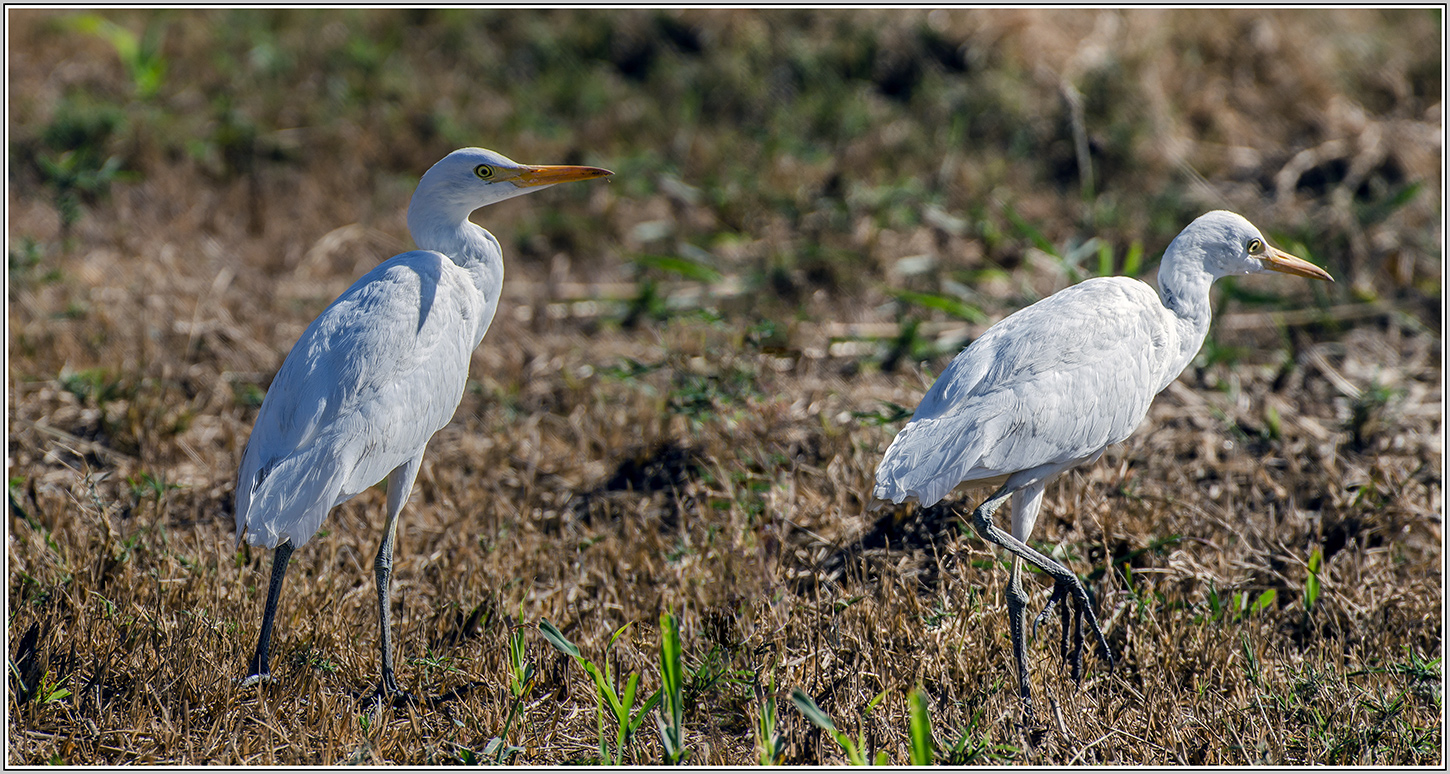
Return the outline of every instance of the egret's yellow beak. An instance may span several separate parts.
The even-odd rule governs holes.
[[[528,187],[591,179],[613,175],[611,171],[600,168],[586,166],[538,165],[528,166],[510,180],[518,187]]]
[[[1332,276],[1318,266],[1271,246],[1266,246],[1265,254],[1261,259],[1265,268],[1273,271],[1334,282]]]

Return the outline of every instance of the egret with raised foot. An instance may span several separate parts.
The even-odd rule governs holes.
[[[1210,286],[1220,277],[1272,271],[1332,281],[1327,271],[1273,247],[1247,219],[1229,211],[1211,211],[1192,222],[1168,246],[1160,265],[1157,291],[1139,280],[1122,277],[1092,278],[1041,300],[999,321],[959,353],[926,393],[910,421],[892,441],[875,473],[874,498],[897,503],[915,499],[924,507],[937,503],[962,482],[1001,483],[971,514],[971,523],[982,537],[1014,554],[1006,595],[1025,724],[1036,725],[1028,677],[1023,615],[1028,601],[1020,578],[1024,560],[1054,578],[1054,589],[1046,607],[1034,621],[1034,630],[1061,601],[1062,658],[1071,664],[1073,680],[1081,682],[1084,616],[1111,669],[1114,661],[1085,587],[1071,569],[1027,545],[1048,481],[1066,469],[1097,460],[1108,446],[1125,440],[1141,424],[1155,395],[1177,378],[1203,345],[1210,323]],[[993,524],[993,513],[1010,498],[1013,502],[1010,535]],[[1068,648],[1069,606],[1072,610],[1073,648]]]

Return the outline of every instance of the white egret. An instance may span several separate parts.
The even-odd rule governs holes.
[[[1139,280],[1122,277],[1093,278],[1058,292],[999,321],[963,350],[929,389],[909,422],[892,441],[877,469],[874,497],[899,503],[913,498],[925,507],[936,503],[963,481],[1003,482],[971,515],[972,524],[982,537],[1014,554],[1006,598],[1026,723],[1035,724],[1027,671],[1023,613],[1027,600],[1019,577],[1023,560],[1055,578],[1053,595],[1034,623],[1034,633],[1056,603],[1072,594],[1074,647],[1070,656],[1067,649],[1068,604],[1062,606],[1062,657],[1071,662],[1073,679],[1081,681],[1082,617],[1084,612],[1111,670],[1114,661],[1083,585],[1070,569],[1026,545],[1041,506],[1045,485],[1055,475],[1078,464],[1095,461],[1109,445],[1125,440],[1143,420],[1155,395],[1175,379],[1200,349],[1210,325],[1210,285],[1219,277],[1274,271],[1332,281],[1323,269],[1268,245],[1258,230],[1241,215],[1217,210],[1197,218],[1174,239],[1164,254],[1158,274],[1158,292]],[[1011,535],[993,525],[993,513],[1012,497]]]
[[[269,678],[270,637],[280,591],[291,554],[314,535],[330,510],[387,477],[387,518],[374,566],[377,584],[381,661],[379,700],[408,696],[397,687],[391,655],[390,580],[398,518],[410,493],[429,439],[450,421],[463,395],[471,353],[479,345],[497,309],[504,273],[500,244],[489,232],[469,221],[473,209],[565,182],[599,178],[613,173],[590,166],[524,166],[488,149],[464,148],[450,153],[424,173],[410,202],[407,224],[418,249],[388,259],[358,280],[309,325],[284,361],[264,398],[237,474],[235,516],[238,540],[274,549],[272,571],[259,640],[244,684]]]

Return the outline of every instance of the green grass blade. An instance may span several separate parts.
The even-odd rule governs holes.
[[[1322,563],[1322,552],[1317,546],[1311,554],[1308,563],[1308,576],[1305,583],[1304,598],[1304,605],[1306,612],[1312,612],[1321,593],[1319,574]]]
[[[609,641],[608,648],[612,648],[616,642],[633,623],[632,621],[627,623],[614,632]]]
[[[794,688],[791,695],[792,701],[807,719],[819,727],[829,732],[834,736],[838,732],[831,718],[818,707],[812,698],[799,688]]]
[[[1247,634],[1241,634],[1241,650],[1244,660],[1244,669],[1246,677],[1254,686],[1260,686],[1260,664],[1257,655],[1249,641]]]
[[[620,702],[620,706],[625,713],[629,713],[633,708],[638,686],[639,677],[639,673],[633,673],[629,675],[623,696]],[[621,717],[621,722],[628,726],[631,719],[627,714]]]
[[[1143,247],[1141,242],[1135,240],[1131,244],[1125,257],[1123,271],[1123,276],[1138,277],[1142,270]]]
[[[988,318],[980,309],[954,298],[942,295],[901,289],[895,289],[888,291],[899,300],[905,302],[944,312],[954,317],[978,324],[985,323]]]
[[[650,711],[654,710],[660,703],[662,694],[657,689],[640,707],[637,713],[629,720],[628,729],[630,734],[634,733],[647,717]]]
[[[644,254],[635,257],[634,262],[639,266],[645,268],[654,268],[692,280],[708,284],[717,282],[722,279],[722,275],[713,268],[680,256]]]
[[[560,651],[576,659],[582,660],[582,655],[579,649],[571,642],[555,627],[546,619],[540,619],[539,628],[548,642]]]
[[[1051,241],[1047,239],[1039,229],[1017,213],[1012,207],[1004,204],[1004,213],[1020,235],[1026,237],[1041,251],[1055,258],[1061,259],[1061,255]]]
[[[817,706],[813,699],[800,688],[795,688],[792,692],[792,701],[802,713],[813,723],[829,733],[845,753],[847,758],[851,765],[865,765],[865,760],[858,748],[851,738],[838,730],[829,716]]]
[[[1260,594],[1251,607],[1250,613],[1257,613],[1266,609],[1275,602],[1277,595],[1277,589],[1268,589]]]
[[[683,698],[684,682],[678,621],[668,609],[660,615],[660,667],[662,687],[659,692],[662,706],[659,724],[662,742],[665,748],[668,763],[678,763],[686,753],[683,743]]]
[[[911,691],[909,698],[910,718],[909,722],[910,742],[910,757],[911,765],[922,766],[931,766],[933,750],[933,741],[926,695],[918,688]]]

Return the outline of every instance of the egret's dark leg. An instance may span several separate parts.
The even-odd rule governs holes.
[[[1068,586],[1060,584],[1054,584],[1053,592],[1047,603],[1039,614],[1034,620],[1033,631],[1034,640],[1038,635],[1038,630],[1042,624],[1060,601],[1062,601],[1069,592]],[[1065,609],[1063,612],[1065,617],[1066,612]],[[1064,617],[1064,623],[1066,623],[1066,618]]]
[[[1010,481],[973,510],[972,518],[973,526],[983,538],[1000,546],[1052,576],[1055,582],[1054,597],[1059,586],[1066,586],[1084,613],[1111,669],[1114,665],[1112,654],[1100,627],[1085,588],[1075,574],[1058,562],[1042,554],[1011,535],[1004,532],[992,523],[992,516],[1012,493]]]
[[[1031,698],[1025,631],[1025,614],[1029,598],[1022,587],[1022,558],[1014,555],[1006,593],[1014,654],[1019,678],[1019,693],[1024,707],[1024,725],[1031,727],[1036,726],[1034,707]],[[1013,493],[1011,512],[1011,534],[1016,540],[1025,541],[1032,532],[1040,509],[1045,486],[1040,482],[1022,487]]]
[[[1080,685],[1082,677],[1082,654],[1084,642],[1084,635],[1082,626],[1083,608],[1091,609],[1091,605],[1074,604],[1072,615],[1073,645],[1071,653],[1068,652],[1068,613],[1066,604],[1062,611],[1062,647],[1064,660],[1071,664],[1071,678]],[[1111,654],[1108,658],[1111,670],[1112,666]]]
[[[396,680],[392,662],[391,633],[390,589],[395,532],[394,521],[390,518],[389,526],[375,559],[374,565],[378,597],[380,629],[379,642],[381,658],[379,693],[391,697],[400,693]]]
[[[378,595],[380,630],[379,643],[381,655],[380,682],[375,696],[380,700],[404,699],[411,701],[413,697],[400,689],[397,684],[392,660],[390,588],[396,533],[399,516],[411,491],[421,459],[421,451],[419,456],[392,471],[388,478],[388,515],[383,538],[374,565]]]
[[[1020,570],[1022,558],[1014,556],[1009,582],[1006,589],[1006,596],[1014,655],[1019,678],[1019,693],[1024,712],[1024,725],[1031,727],[1036,725],[1036,718],[1030,688],[1025,641],[1025,625],[1024,614],[1027,602],[1027,598],[1022,588]]]
[[[1079,647],[1077,651],[1077,662],[1073,664],[1073,670],[1072,675],[1075,680],[1080,681],[1081,633],[1081,615],[1079,609],[1076,615],[1071,615],[1069,610],[1071,603],[1067,602],[1060,609],[1060,646],[1062,658],[1066,662],[1071,661],[1071,652],[1069,648],[1069,633],[1070,625],[1074,620],[1077,624],[1076,635]]]
[[[243,685],[250,685],[270,678],[269,654],[271,637],[276,610],[284,578],[294,547],[290,541],[279,544],[274,550],[271,575],[262,625],[257,646],[248,669],[248,675],[243,681]]]
[[[1084,635],[1082,629],[1082,611],[1085,606],[1091,613],[1092,605],[1083,605],[1075,599],[1065,602],[1059,610],[1061,621],[1061,651],[1063,660],[1071,665],[1071,677],[1080,684],[1082,671],[1082,653],[1084,642]],[[1035,640],[1039,628],[1060,601],[1064,600],[1071,591],[1070,584],[1058,582],[1054,586],[1054,591],[1047,604],[1034,621],[1033,636]],[[1110,652],[1108,658],[1110,671],[1114,665]],[[1069,649],[1069,629],[1072,635],[1072,647]]]

